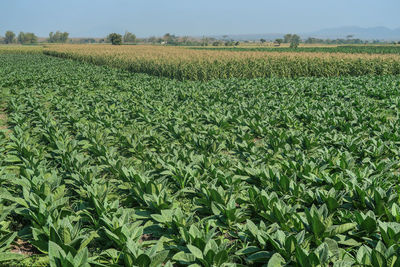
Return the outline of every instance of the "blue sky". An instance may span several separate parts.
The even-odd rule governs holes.
[[[359,26],[364,27],[385,26],[391,28],[396,28],[400,27],[399,13],[400,9],[400,0],[285,0],[281,1],[277,0],[205,0],[199,1],[183,0],[54,0],[0,0],[0,35],[4,35],[6,30],[35,32],[38,36],[48,36],[48,32],[58,30],[70,32],[70,37],[101,37],[111,32],[120,32],[131,31],[141,38],[154,35],[158,36],[168,32],[179,35],[190,35],[195,36],[221,34],[281,33],[292,32],[301,33],[314,31],[324,28],[343,26]]]

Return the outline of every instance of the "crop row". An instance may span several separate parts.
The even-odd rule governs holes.
[[[151,75],[168,77],[180,80],[194,80],[205,81],[214,79],[272,77],[330,77],[374,75],[400,74],[400,55],[377,55],[332,53],[250,52],[217,51],[205,50],[194,50],[176,47],[146,46],[122,46],[100,45],[62,45],[60,46],[50,46],[44,49],[45,54],[64,58],[73,59],[86,62],[120,68],[137,73],[146,73]]]
[[[43,53],[43,47],[41,46],[31,46],[13,45],[0,45],[0,55],[3,54],[39,54]]]
[[[267,264],[271,266],[399,266],[400,220],[399,175],[400,135],[399,130],[400,78],[391,76],[373,77],[227,80],[202,83],[169,80],[40,55],[0,55],[0,88],[8,88],[11,92],[7,108],[12,133],[0,136],[0,174],[1,240],[8,240],[0,244],[3,260],[12,241],[20,240],[34,246],[37,257],[49,261],[54,266],[242,266]]]

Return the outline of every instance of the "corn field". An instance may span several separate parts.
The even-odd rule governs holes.
[[[39,54],[43,53],[43,47],[41,46],[32,46],[12,45],[0,45],[0,54]]]
[[[323,52],[317,53],[268,52],[248,51],[243,52],[219,50],[197,50],[174,47],[150,46],[122,46],[100,45],[63,45],[59,46],[49,46],[44,49],[44,54],[87,62],[99,65],[103,65],[120,68],[137,73],[145,73],[156,76],[162,76],[182,80],[192,80],[205,81],[215,79],[242,78],[247,79],[251,78],[282,77],[290,78],[301,77],[331,77],[373,75],[393,75],[400,74],[400,55],[390,54],[381,55],[377,54],[362,54],[328,53]]]
[[[277,52],[289,52],[302,53],[306,52],[327,53],[338,53],[361,54],[400,54],[400,45],[341,45],[337,46],[329,46],[323,47],[316,46],[292,48],[286,47],[222,47],[193,47],[190,49],[203,50],[210,50],[233,51],[246,51]]]

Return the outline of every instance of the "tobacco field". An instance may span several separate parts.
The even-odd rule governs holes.
[[[5,127],[0,128],[0,265],[11,266],[234,266],[400,266],[400,119],[400,77],[391,75],[348,77],[317,77],[240,79],[236,78],[207,81],[181,81],[102,66],[44,55],[24,54],[0,54],[0,109]]]

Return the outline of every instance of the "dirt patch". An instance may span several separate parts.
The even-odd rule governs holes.
[[[7,125],[7,115],[5,113],[1,113],[4,112],[0,110],[0,130],[6,130],[8,128]]]
[[[140,243],[147,241],[156,240],[158,239],[154,237],[150,234],[143,234],[140,239],[139,242]]]
[[[17,239],[11,246],[11,252],[14,253],[21,254],[29,256],[40,254],[38,250],[31,244],[20,239]]]

